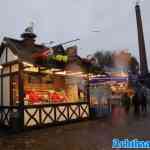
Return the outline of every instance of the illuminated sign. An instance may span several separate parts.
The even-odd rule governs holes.
[[[47,59],[48,59],[48,61],[54,60],[57,61],[67,63],[68,61],[68,56],[67,55],[63,55],[57,54],[59,55],[49,55]]]

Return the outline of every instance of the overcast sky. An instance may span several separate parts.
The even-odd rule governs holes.
[[[25,28],[33,21],[35,25],[34,24],[35,31],[38,36],[37,40],[40,42],[55,41],[56,43],[60,43],[78,38],[82,39],[80,41],[73,43],[79,45],[79,55],[85,56],[94,52],[101,49],[106,50],[117,50],[128,49],[138,58],[138,52],[137,33],[135,13],[134,8],[135,0],[0,0],[0,16],[1,20],[0,25],[0,39],[6,36],[18,38]],[[150,46],[150,17],[149,12],[150,0],[144,0],[141,4],[142,15],[144,20],[144,27],[145,39],[146,47],[148,52],[148,56],[150,56],[149,48]],[[91,32],[94,30],[99,30],[102,32]],[[149,63],[150,66],[150,60]]]

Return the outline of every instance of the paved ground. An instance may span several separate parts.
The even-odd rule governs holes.
[[[145,116],[141,115],[140,117],[134,117],[131,113],[128,117],[123,110],[118,108],[113,113],[111,118],[88,121],[72,124],[62,126],[52,127],[44,129],[37,130],[33,130],[29,132],[22,133],[14,135],[9,134],[0,136],[0,146],[1,150],[111,150],[111,144],[112,138],[119,137],[129,138],[150,139],[150,112]]]

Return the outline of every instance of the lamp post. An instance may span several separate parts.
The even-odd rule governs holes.
[[[89,110],[90,118],[92,118],[91,104],[90,95],[90,70],[91,60],[88,55],[87,58],[88,61],[86,65],[88,66],[86,66],[87,68],[87,76],[86,89],[86,98],[89,105]]]
[[[90,106],[90,78],[89,73],[88,71],[87,78],[87,101],[89,104]]]

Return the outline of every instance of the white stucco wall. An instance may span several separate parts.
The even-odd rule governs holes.
[[[1,56],[0,60],[0,64],[5,64],[6,62],[6,50],[7,52],[7,61],[10,62],[16,60],[17,60],[18,57],[17,56],[13,54],[12,50],[8,48],[5,48]]]
[[[3,105],[5,106],[9,106],[10,104],[10,77],[8,76],[4,77],[3,78]]]
[[[7,57],[8,62],[10,62],[16,60],[17,60],[17,56],[13,54],[13,53],[9,48],[7,49],[8,53],[8,59]]]

